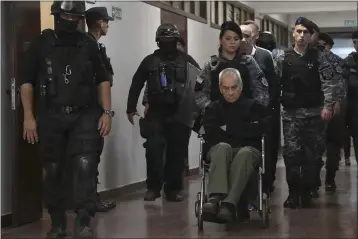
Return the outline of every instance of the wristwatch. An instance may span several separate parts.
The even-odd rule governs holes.
[[[103,110],[103,113],[109,115],[112,119],[114,117],[115,113],[113,110]]]

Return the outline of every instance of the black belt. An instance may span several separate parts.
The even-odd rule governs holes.
[[[48,109],[51,111],[52,111],[64,114],[69,114],[79,112],[89,108],[88,106],[52,106]]]

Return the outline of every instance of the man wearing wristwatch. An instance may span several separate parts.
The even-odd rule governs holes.
[[[107,71],[110,81],[111,87],[113,83],[113,76],[114,72],[109,58],[106,53],[106,49],[104,45],[98,41],[101,37],[107,35],[109,25],[109,21],[113,21],[114,19],[108,15],[107,9],[104,7],[94,7],[86,10],[86,23],[88,27],[88,36],[94,41],[95,41],[99,48],[103,62]],[[97,212],[106,212],[116,207],[115,201],[111,200],[101,200],[98,192],[97,191],[96,202],[96,206]],[[98,156],[97,175],[96,181],[96,185],[100,184],[99,183],[98,174],[99,176],[98,165],[99,165],[104,144],[104,140],[103,137],[100,143],[101,149]],[[103,109],[103,112],[111,117],[114,117],[114,111],[105,109]]]

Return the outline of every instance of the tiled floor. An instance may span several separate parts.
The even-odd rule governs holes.
[[[278,179],[274,196],[271,202],[273,212],[270,217],[270,227],[264,230],[259,228],[259,218],[256,212],[252,214],[252,220],[246,224],[221,225],[210,223],[204,223],[204,232],[200,233],[197,230],[196,219],[194,213],[194,202],[200,186],[200,181],[197,177],[187,179],[187,192],[189,199],[180,203],[169,203],[160,199],[153,203],[146,203],[142,201],[143,191],[119,199],[117,208],[107,213],[98,213],[93,223],[98,238],[229,238],[351,238],[357,238],[357,167],[355,163],[349,168],[345,167],[342,162],[336,179],[338,188],[336,195],[327,195],[321,190],[321,197],[316,202],[316,206],[312,209],[291,210],[282,208],[282,204],[287,196],[287,188],[284,176],[283,162],[278,163]],[[2,233],[2,238],[44,238],[49,226],[49,221],[47,215],[41,221],[18,228],[4,229]],[[68,231],[72,232],[74,216],[70,214]],[[326,173],[322,170],[322,179]]]

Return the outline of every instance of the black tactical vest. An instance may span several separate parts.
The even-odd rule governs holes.
[[[321,107],[324,102],[324,95],[322,90],[320,77],[318,69],[319,65],[318,56],[319,53],[317,49],[310,48],[304,56],[300,56],[291,49],[285,51],[285,56],[283,61],[281,83],[282,92],[281,99],[281,104],[287,109],[310,108]]]
[[[210,101],[214,101],[218,100],[222,98],[222,94],[220,93],[219,84],[219,75],[221,71],[227,68],[234,68],[238,70],[240,72],[243,84],[242,94],[246,97],[248,98],[252,98],[252,93],[250,87],[250,76],[248,68],[247,68],[245,59],[236,59],[236,58],[232,60],[224,62],[217,59],[216,56],[213,56],[211,61],[211,65],[215,67],[214,68],[211,72],[211,90]]]
[[[95,82],[95,77],[92,63],[90,59],[87,36],[83,34],[77,42],[77,44],[65,44],[60,42],[53,31],[49,29],[42,32],[43,39],[42,44],[42,50],[40,59],[40,70],[38,75],[40,100],[42,106],[44,101],[47,108],[61,106],[74,106],[85,107],[97,104],[97,90]]]
[[[182,98],[186,89],[187,59],[184,54],[179,54],[177,58],[173,60],[169,60],[161,59],[158,53],[153,53],[153,61],[151,65],[148,70],[149,72],[149,77],[147,81],[148,89],[148,103],[156,108],[167,109],[172,113],[176,112],[178,105]],[[164,76],[166,80],[165,86],[162,81]]]

